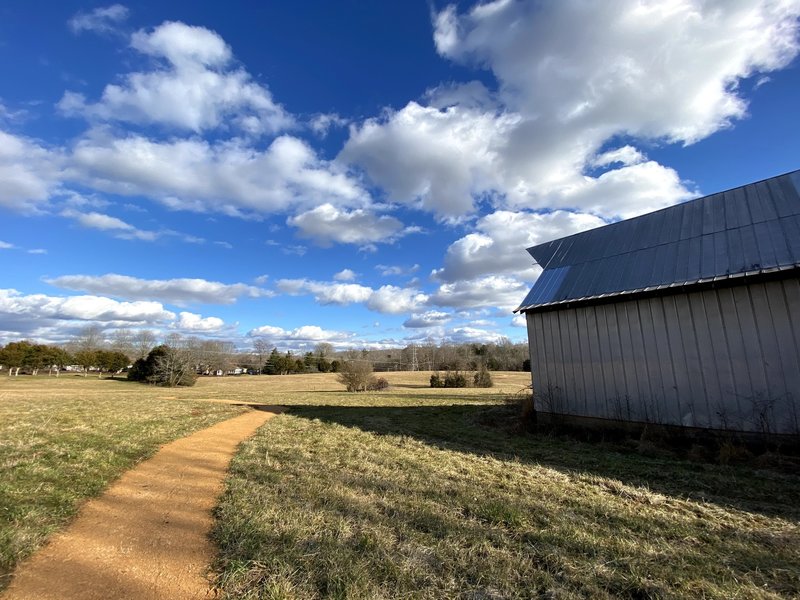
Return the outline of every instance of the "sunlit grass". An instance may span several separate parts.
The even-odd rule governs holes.
[[[422,386],[425,374],[389,374],[394,387],[384,393],[355,395],[339,392],[336,385],[281,377],[268,401],[294,405],[290,412],[271,421],[242,450],[234,461],[225,494],[218,509],[214,536],[221,550],[216,565],[218,586],[224,598],[611,598],[790,598],[800,593],[800,534],[798,530],[800,486],[797,478],[776,473],[642,456],[620,448],[541,436],[516,436],[485,424],[507,414],[497,390],[432,390]],[[514,391],[526,382],[513,374],[501,390]]]
[[[165,390],[137,384],[62,375],[58,377],[0,377],[0,590],[7,585],[14,565],[42,545],[50,534],[64,525],[75,513],[84,499],[96,495],[123,472],[154,453],[160,445],[235,415],[244,409],[223,404],[162,400]]]

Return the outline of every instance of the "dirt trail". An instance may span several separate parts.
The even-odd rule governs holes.
[[[153,457],[127,472],[100,497],[87,502],[69,527],[53,537],[45,547],[19,566],[9,587],[0,597],[4,600],[44,600],[191,599],[211,597],[205,573],[215,551],[207,536],[212,524],[211,510],[221,492],[228,465],[238,445],[282,409],[272,406],[268,410],[253,410],[166,445]]]

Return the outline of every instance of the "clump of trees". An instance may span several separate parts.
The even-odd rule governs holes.
[[[345,386],[348,392],[375,391],[379,391],[388,388],[389,384],[385,378],[378,378],[373,375],[373,368],[371,363],[365,360],[350,360],[341,362],[337,377],[337,381]]]
[[[37,344],[26,340],[9,343],[0,349],[0,365],[7,367],[9,376],[16,376],[23,370],[34,375],[38,374],[40,370],[47,368],[50,375],[55,371],[56,377],[64,366],[71,363],[73,359],[68,352],[61,348],[42,344]]]
[[[470,381],[466,373],[458,370],[451,371],[447,370],[443,376],[438,372],[431,375],[430,380],[430,387],[435,388],[464,388],[469,386]],[[472,385],[475,387],[488,388],[493,386],[491,375],[485,365],[480,365],[479,369],[475,372],[472,378]]]
[[[168,387],[185,386],[193,386],[197,379],[197,360],[190,348],[161,345],[152,349],[146,358],[137,359],[127,374],[129,380]]]

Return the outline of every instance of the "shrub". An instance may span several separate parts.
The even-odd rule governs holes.
[[[373,370],[370,362],[363,360],[354,360],[350,361],[343,361],[340,365],[337,377],[337,381],[345,386],[348,392],[366,391],[369,384],[373,378],[372,375]]]
[[[449,371],[445,374],[444,383],[443,387],[450,388],[464,388],[468,386],[467,377],[463,372],[457,371]]]
[[[377,377],[379,378],[372,377],[370,381],[367,386],[367,391],[381,391],[386,389],[390,386],[388,380],[382,377]]]
[[[166,345],[162,345],[152,349],[146,359],[138,359],[128,373],[128,379],[136,381],[169,387],[182,386],[193,386],[197,378],[194,356],[190,350],[185,348],[174,348]]]
[[[486,368],[482,366],[474,375],[473,381],[475,387],[486,388],[493,387],[493,382],[491,376],[489,372]]]
[[[435,388],[439,388],[444,387],[444,383],[441,376],[437,373],[431,375],[430,380],[430,387]]]

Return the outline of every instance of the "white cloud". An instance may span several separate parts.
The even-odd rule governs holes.
[[[38,294],[24,295],[14,289],[1,289],[0,294],[0,329],[9,330],[3,323],[8,319],[59,320],[124,321],[138,323],[155,323],[173,319],[175,314],[165,309],[161,303],[152,301],[121,302],[109,298],[90,295],[63,297]]]
[[[317,244],[324,247],[330,246],[332,242],[358,244],[364,244],[378,242],[391,243],[403,234],[403,225],[398,219],[385,215],[378,216],[371,211],[360,209],[351,210],[339,209],[328,202],[313,209],[288,219],[287,224],[298,228],[301,237],[313,240]]]
[[[47,149],[31,139],[16,136],[0,131],[0,207],[26,213],[39,213],[53,194],[59,189],[63,156],[57,151]]]
[[[189,312],[180,312],[179,319],[174,325],[179,329],[194,332],[205,332],[203,333],[217,332],[226,325],[222,319],[215,317],[209,317],[203,318],[201,315]]]
[[[403,276],[410,275],[418,271],[420,267],[420,264],[415,264],[409,267],[407,267],[396,265],[385,265],[379,264],[374,267],[379,271],[381,275],[386,277],[391,276]]]
[[[282,279],[277,282],[277,288],[284,293],[291,295],[313,295],[316,302],[325,305],[329,304],[346,305],[357,303],[363,303],[371,310],[388,314],[399,314],[413,311],[424,305],[428,297],[418,290],[387,285],[376,289],[358,284],[322,282],[305,279]]]
[[[402,324],[407,328],[429,328],[443,325],[452,319],[452,315],[448,313],[437,311],[427,311],[420,314],[414,314]]]
[[[489,274],[510,274],[527,281],[533,281],[542,270],[534,265],[531,258],[525,250],[531,246],[605,224],[603,220],[592,215],[563,211],[541,214],[523,212],[497,211],[479,219],[475,227],[476,231],[466,235],[449,246],[444,258],[444,267],[433,272],[434,278],[447,282],[470,279]]]
[[[475,279],[442,284],[435,293],[431,295],[428,303],[432,305],[466,309],[486,307],[497,307],[509,312],[518,307],[529,290],[529,284],[515,278],[506,276],[486,276]]]
[[[129,14],[129,10],[124,5],[118,4],[114,4],[107,7],[100,7],[88,12],[80,12],[75,15],[68,21],[68,25],[74,34],[78,34],[84,31],[90,31],[105,34],[117,31],[117,26],[126,20]]]
[[[277,326],[265,325],[253,329],[247,333],[249,337],[262,337],[281,349],[289,349],[303,351],[313,350],[316,345],[323,342],[329,343],[340,349],[347,348],[357,345],[362,345],[357,342],[355,334],[347,332],[324,329],[315,325],[306,325],[289,330]]]
[[[274,133],[292,125],[293,120],[273,99],[267,88],[254,82],[246,70],[228,68],[233,59],[232,50],[217,33],[202,27],[193,27],[180,22],[166,22],[151,31],[138,31],[131,38],[131,48],[161,61],[160,67],[148,72],[135,72],[124,76],[122,84],[110,84],[106,86],[99,102],[91,104],[80,94],[67,91],[58,106],[67,114],[79,114],[93,119],[123,121],[142,124],[160,124],[198,133],[231,125],[248,134]]]
[[[517,327],[521,327],[525,328],[527,325],[526,316],[523,314],[518,314],[513,317],[511,322],[512,326]]]
[[[6,242],[0,240],[0,249],[11,249],[16,247],[13,244]]]
[[[31,249],[27,250],[27,253],[37,255],[44,255],[48,253],[49,252],[45,249],[41,248],[33,248],[35,249]]]
[[[345,127],[349,124],[348,120],[335,113],[322,113],[314,116],[309,122],[312,131],[321,137],[326,137],[332,127]]]
[[[102,276],[80,275],[68,275],[46,279],[47,283],[64,289],[101,294],[130,299],[155,299],[181,306],[194,303],[207,304],[232,304],[242,297],[256,298],[272,296],[271,291],[241,283],[227,284],[195,278],[180,278],[164,280],[152,279],[144,279],[111,273]]]
[[[506,336],[501,333],[473,327],[458,327],[447,331],[444,337],[447,342],[455,344],[472,343],[499,343],[505,340]]]
[[[342,205],[365,204],[370,198],[356,180],[336,164],[319,159],[312,148],[299,139],[286,135],[277,137],[263,150],[258,150],[239,139],[213,143],[194,138],[157,141],[135,135],[116,139],[107,130],[96,129],[76,143],[72,158],[74,178],[103,191],[132,196],[144,195],[155,199],[175,210],[219,212],[234,216],[285,212],[296,207],[307,208],[327,203]]]
[[[787,66],[798,53],[798,3],[794,1],[721,1],[677,0],[667,3],[643,3],[633,0],[608,3],[511,1],[482,2],[463,15],[453,5],[434,15],[434,39],[440,54],[456,61],[491,69],[499,86],[493,95],[476,83],[433,90],[427,107],[415,102],[354,127],[340,157],[360,166],[395,202],[417,205],[443,218],[459,218],[472,213],[478,203],[488,201],[497,209],[568,209],[612,218],[633,216],[689,198],[696,192],[685,185],[673,170],[646,159],[634,145],[603,151],[616,137],[684,143],[696,142],[744,117],[747,105],[737,84],[744,79]],[[606,173],[587,175],[591,168],[606,169]]]
[[[141,230],[120,219],[104,214],[95,212],[83,213],[70,209],[65,209],[61,214],[62,216],[74,219],[83,227],[97,230],[114,232],[115,236],[124,239],[136,239],[144,241],[153,241],[159,237],[158,232]]]
[[[336,281],[345,282],[352,281],[356,279],[356,273],[350,269],[346,268],[341,271],[333,275],[333,279]]]

